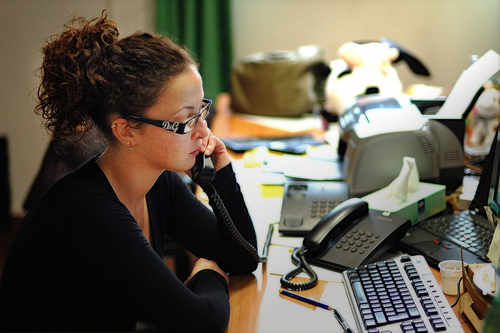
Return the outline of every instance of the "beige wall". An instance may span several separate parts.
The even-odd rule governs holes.
[[[419,82],[450,87],[461,71],[468,63],[470,55],[474,53],[482,54],[490,48],[500,52],[500,0],[422,0],[418,1],[392,0],[232,0],[234,53],[236,60],[254,52],[293,49],[300,45],[317,44],[323,48],[328,60],[335,58],[337,48],[345,41],[360,39],[378,39],[383,36],[393,39],[420,57],[428,66],[434,75],[432,79],[423,81],[410,73],[403,64],[397,67],[404,84]],[[108,9],[111,17],[118,22],[123,37],[137,30],[152,31],[154,15],[154,0],[1,0],[0,5],[0,50],[0,71],[2,78],[0,85],[0,134],[7,134],[9,139],[10,159],[10,171],[14,212],[21,212],[22,202],[37,170],[48,141],[48,135],[41,127],[39,117],[33,114],[38,79],[36,69],[40,66],[41,58],[40,50],[44,42],[50,35],[61,31],[63,25],[72,15],[95,16],[104,8]]]
[[[422,0],[416,1],[400,0],[233,0],[233,34],[236,60],[255,51],[291,50],[301,45],[314,44],[321,46],[325,52],[327,60],[336,59],[336,51],[342,43],[353,40],[372,39],[377,40],[384,36],[398,43],[418,56],[426,65],[434,75],[430,80],[421,79],[412,74],[405,65],[398,64],[397,68],[405,87],[409,84],[418,82],[437,85],[450,88],[468,62],[471,54],[482,54],[491,48],[500,53],[500,0]]]

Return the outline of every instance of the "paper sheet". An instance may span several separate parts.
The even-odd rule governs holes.
[[[313,129],[322,129],[322,120],[320,116],[314,115],[304,115],[300,118],[280,117],[259,116],[257,115],[242,114],[238,115],[246,120],[254,122],[269,127],[294,133],[301,132]]]
[[[443,105],[438,112],[435,117],[440,117],[456,119],[460,119],[476,93],[487,81],[491,77],[497,73],[500,69],[500,55],[493,50],[489,50],[480,58],[461,74]]]
[[[279,281],[280,277],[271,275],[267,279],[266,292],[260,304],[258,318],[254,332],[265,333],[301,333],[306,332],[323,333],[342,333],[343,331],[331,311],[324,310],[279,294],[280,285]],[[299,292],[305,296],[336,307],[341,313],[352,329],[357,332],[354,319],[350,309],[343,283],[327,283],[320,281],[317,287],[311,290]]]

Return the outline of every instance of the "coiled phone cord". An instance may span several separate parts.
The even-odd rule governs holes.
[[[231,234],[236,241],[249,253],[256,262],[265,262],[267,258],[261,258],[258,254],[256,248],[245,239],[241,234],[234,224],[222,200],[211,183],[205,183],[199,182],[199,184],[207,195],[215,205],[214,213],[218,218],[225,226]]]
[[[280,282],[282,287],[286,289],[299,291],[313,288],[318,282],[318,277],[305,258],[307,250],[304,246],[300,248],[295,248],[292,254],[292,261],[297,267],[281,277]],[[309,277],[309,280],[305,282],[292,282],[291,280],[302,272],[306,273]]]

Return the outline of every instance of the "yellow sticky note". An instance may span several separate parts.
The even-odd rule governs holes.
[[[268,152],[267,148],[265,147],[257,147],[248,151],[243,154],[243,166],[246,168],[251,168],[260,167],[262,166],[262,162]]]
[[[284,192],[284,187],[281,185],[261,185],[261,195],[263,198],[282,197]]]

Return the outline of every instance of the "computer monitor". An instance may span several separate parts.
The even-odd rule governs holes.
[[[491,151],[492,156],[491,157],[492,162],[491,167],[492,168],[490,186],[488,198],[488,203],[493,213],[500,219],[500,137],[499,133],[500,129],[500,124],[497,129],[496,136],[492,144]]]

